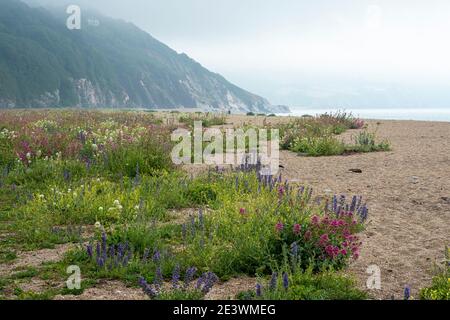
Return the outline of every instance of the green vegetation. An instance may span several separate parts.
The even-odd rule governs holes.
[[[420,293],[420,299],[427,300],[450,300],[450,248],[446,248],[446,258],[442,266],[438,266],[437,270],[436,275],[433,279],[432,285],[428,288],[422,289]]]
[[[355,288],[355,281],[350,277],[338,274],[332,271],[324,271],[316,275],[309,269],[305,271],[298,271],[292,274],[285,273],[281,276],[273,275],[271,279],[264,282],[264,285],[257,283],[257,289],[253,291],[240,293],[238,298],[246,300],[362,300],[368,298],[367,293]]]
[[[179,117],[179,122],[183,124],[186,124],[189,128],[193,128],[194,126],[194,122],[198,121],[201,122],[203,127],[208,127],[222,125],[226,124],[226,118],[224,115],[220,115],[209,113],[196,113],[194,114],[190,113],[192,114],[187,114]]]
[[[275,272],[285,272],[291,284],[289,291],[266,291],[265,298],[282,299],[364,299],[351,280],[336,274],[359,256],[360,241],[359,234],[364,228],[368,210],[360,197],[346,198],[337,196],[315,201],[311,187],[286,183],[278,176],[262,176],[254,170],[211,170],[193,177],[171,163],[170,126],[166,126],[153,114],[146,112],[69,111],[2,111],[0,142],[10,148],[2,149],[2,167],[0,183],[0,205],[1,235],[11,234],[0,238],[0,263],[12,263],[17,257],[16,252],[49,248],[68,243],[77,244],[60,261],[14,271],[0,282],[0,296],[4,298],[29,299],[49,299],[59,294],[78,294],[102,280],[119,280],[132,287],[140,287],[153,299],[202,299],[214,283],[242,275],[266,279]],[[60,285],[52,286],[39,293],[21,289],[25,281],[40,279],[48,283],[63,283],[67,278],[66,267],[77,264],[83,271],[82,289],[70,290]],[[161,285],[168,281],[175,283],[171,289]],[[189,283],[202,278],[197,288]],[[316,132],[316,128],[308,127],[307,131]]]
[[[314,117],[309,116],[296,119],[288,123],[284,123],[274,127],[280,129],[281,148],[309,156],[330,156],[361,152],[387,151],[391,149],[388,141],[376,142],[375,133],[370,133],[365,130],[357,134],[354,144],[346,144],[337,137],[349,129],[364,129],[365,123],[360,119],[355,118],[350,114],[343,112],[338,112],[334,114],[325,114],[320,116]]]

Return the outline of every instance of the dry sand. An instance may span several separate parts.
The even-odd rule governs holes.
[[[450,123],[407,121],[384,121],[369,121],[369,130],[376,130],[378,138],[387,138],[391,142],[392,152],[386,152],[315,158],[302,157],[290,152],[282,152],[280,161],[284,166],[284,177],[288,179],[297,179],[315,188],[316,194],[323,194],[330,190],[337,194],[362,195],[367,201],[370,212],[369,224],[363,235],[363,244],[360,258],[350,266],[349,272],[356,274],[361,287],[364,288],[368,277],[366,270],[369,265],[378,265],[381,270],[381,290],[371,290],[370,294],[376,298],[386,299],[402,297],[404,286],[410,284],[413,296],[418,294],[419,289],[430,284],[433,264],[444,259],[445,246],[450,244]],[[349,169],[361,169],[362,173],[358,174],[349,172]],[[356,132],[345,132],[346,139]]]

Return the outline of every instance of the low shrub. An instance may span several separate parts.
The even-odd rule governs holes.
[[[239,175],[232,177],[223,177],[219,180],[223,190],[218,194],[219,208],[212,213],[193,219],[183,227],[184,232],[185,248],[181,253],[187,264],[210,270],[222,277],[243,273],[247,274],[266,273],[274,266],[280,265],[288,257],[295,257],[295,263],[301,270],[312,264],[317,271],[327,265],[339,269],[345,266],[350,258],[358,259],[360,242],[356,234],[363,230],[363,224],[367,216],[367,209],[361,202],[360,198],[354,197],[351,204],[345,204],[345,200],[334,198],[335,207],[324,204],[310,203],[312,190],[303,187],[295,188],[279,181],[278,179],[259,177],[254,174]]]
[[[325,271],[319,274],[314,274],[310,268],[305,271],[298,271],[293,273],[283,272],[282,274],[274,273],[269,281],[263,284],[258,283],[254,291],[244,292],[240,293],[238,297],[241,299],[260,300],[362,300],[367,298],[367,294],[356,288],[356,282],[352,278],[343,275],[339,275],[332,271]]]
[[[390,143],[386,140],[379,143],[376,142],[376,137],[375,133],[371,133],[367,131],[362,131],[357,134],[355,138],[355,145],[347,147],[347,151],[362,152],[369,152],[386,151],[390,151]]]
[[[339,155],[345,152],[345,146],[343,142],[338,141],[334,136],[328,135],[324,136],[316,137],[311,137],[299,138],[294,140],[293,145],[290,150],[294,152],[302,153],[311,156],[326,156]]]
[[[195,127],[194,126],[194,122],[199,121],[201,122],[203,127],[208,127],[222,125],[226,124],[226,117],[223,115],[219,115],[207,113],[205,114],[201,113],[197,113],[195,114],[191,114],[183,116],[180,117],[178,121],[185,124],[191,128]]]
[[[436,275],[433,279],[432,285],[428,288],[425,288],[420,291],[420,299],[425,300],[450,300],[450,248],[446,248],[446,258],[442,265],[437,267]]]
[[[200,300],[211,290],[213,286],[218,280],[217,276],[211,272],[206,272],[201,275],[196,282],[195,286],[191,285],[198,270],[194,267],[186,268],[184,279],[180,281],[182,276],[180,271],[180,267],[177,265],[172,272],[171,287],[170,289],[164,286],[162,281],[162,277],[156,277],[153,282],[153,284],[149,284],[144,277],[139,277],[139,284],[145,293],[151,298],[155,300]]]

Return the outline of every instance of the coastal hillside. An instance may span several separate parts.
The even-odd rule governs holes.
[[[265,99],[244,90],[232,84],[218,74],[209,71],[185,54],[178,53],[130,23],[102,16],[98,13],[83,11],[80,30],[69,30],[66,26],[67,15],[64,8],[56,9],[33,8],[24,3],[14,0],[0,0],[0,108],[61,107],[70,107],[159,108],[198,108],[209,111],[256,112],[287,112],[287,107],[273,106]]]

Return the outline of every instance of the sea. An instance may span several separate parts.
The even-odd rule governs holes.
[[[421,109],[417,108],[353,108],[344,109],[322,108],[313,108],[291,107],[291,113],[286,115],[298,116],[307,115],[315,115],[327,113],[335,113],[339,111],[344,111],[348,113],[351,113],[356,117],[367,119],[413,120],[422,121],[437,121],[450,122],[450,108],[425,108]]]

